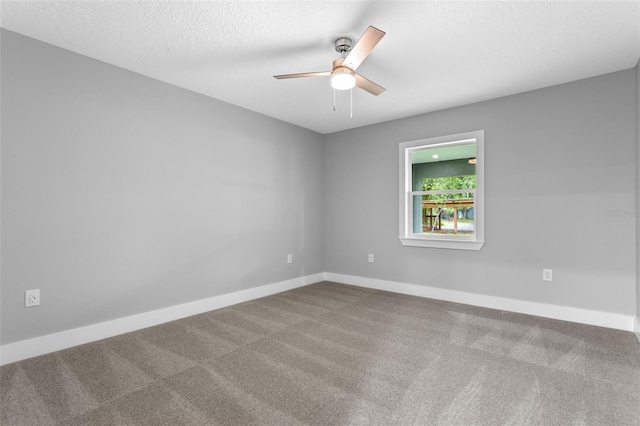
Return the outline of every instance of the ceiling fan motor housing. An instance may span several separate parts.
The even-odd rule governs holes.
[[[334,70],[338,67],[349,68],[341,64],[344,62],[344,58],[338,58],[334,60],[333,63],[332,69]]]

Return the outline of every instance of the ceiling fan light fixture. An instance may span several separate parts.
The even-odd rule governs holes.
[[[347,90],[352,89],[354,86],[355,88],[356,80],[354,71],[346,67],[336,67],[332,73],[331,84],[334,89],[339,90]]]
[[[370,25],[353,47],[352,42],[350,38],[344,37],[335,40],[335,50],[340,53],[340,57],[333,61],[333,65],[331,71],[310,72],[290,74],[274,75],[275,79],[289,79],[309,77],[318,77],[331,76],[331,86],[336,90],[349,90],[356,87],[368,92],[373,95],[377,96],[386,91],[386,89],[357,73],[356,70],[386,33]]]

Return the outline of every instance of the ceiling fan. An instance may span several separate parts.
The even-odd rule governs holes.
[[[310,77],[331,76],[331,84],[334,89],[341,90],[348,90],[354,87],[358,87],[376,96],[384,92],[386,89],[355,72],[357,68],[371,52],[386,33],[370,25],[359,40],[352,47],[352,40],[346,37],[338,38],[335,42],[335,50],[340,53],[341,57],[333,61],[332,71],[313,72],[279,75],[273,76],[277,79],[284,79]]]

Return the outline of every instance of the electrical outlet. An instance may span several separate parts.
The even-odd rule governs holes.
[[[368,262],[370,263],[374,263],[374,254],[369,254],[368,257]]]
[[[550,269],[543,269],[543,280],[546,281],[552,281],[552,270]]]
[[[26,290],[25,293],[25,307],[31,307],[40,305],[40,291],[39,289],[36,289],[32,290]]]
[[[290,264],[294,261],[293,260],[292,254],[288,254],[287,257],[287,263]]]

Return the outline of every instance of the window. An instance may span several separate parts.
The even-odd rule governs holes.
[[[399,143],[400,178],[400,239],[403,245],[412,246],[472,250],[480,250],[484,243],[484,130]]]

